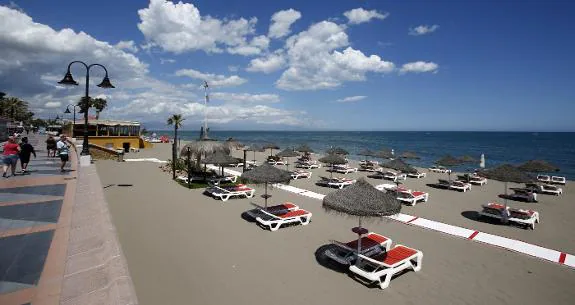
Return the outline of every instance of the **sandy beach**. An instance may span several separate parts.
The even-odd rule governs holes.
[[[273,204],[291,201],[314,214],[309,226],[296,226],[269,232],[242,218],[241,213],[253,208],[250,202],[263,203],[261,186],[256,186],[256,196],[251,199],[234,199],[224,202],[202,195],[203,190],[189,190],[170,180],[169,174],[162,172],[158,163],[97,161],[97,167],[134,283],[140,304],[181,304],[186,303],[209,304],[351,304],[379,304],[386,302],[401,304],[538,304],[542,302],[556,304],[571,304],[575,294],[575,270],[502,249],[387,220],[369,222],[365,227],[393,239],[394,244],[400,243],[421,250],[424,254],[422,270],[418,273],[408,272],[392,280],[390,287],[383,291],[376,287],[366,287],[343,272],[326,267],[324,262],[316,257],[316,251],[333,239],[346,242],[356,237],[349,229],[357,225],[357,219],[324,213],[320,201],[275,189],[271,190]],[[503,192],[503,183],[494,181],[465,193],[431,188],[425,185],[447,175],[429,173],[424,179],[408,179],[404,184],[410,189],[430,192],[430,201],[413,207],[403,206],[404,213],[503,236],[570,253],[575,253],[575,238],[570,234],[575,228],[570,218],[575,214],[571,181],[565,187],[563,196],[539,195],[539,203],[509,202],[511,206],[534,209],[540,212],[542,221],[534,231],[480,221],[474,218],[482,203],[501,200],[496,196]],[[292,181],[291,185],[323,194],[336,190],[314,185],[319,176],[330,176],[324,168],[312,170],[313,178]],[[128,154],[126,158],[154,157],[164,161],[170,158],[170,144],[161,144],[152,149]],[[269,150],[255,155],[260,162],[269,154]],[[367,176],[363,171],[345,176],[352,178]],[[390,182],[368,178],[373,185]],[[243,156],[242,151],[233,151],[234,156]],[[116,184],[131,184],[131,187],[121,187]],[[248,152],[248,159],[252,159],[254,153]]]

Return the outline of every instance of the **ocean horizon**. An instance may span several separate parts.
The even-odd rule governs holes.
[[[556,175],[566,176],[569,180],[575,180],[575,132],[522,132],[508,131],[504,132],[488,131],[334,131],[268,131],[210,130],[210,137],[223,141],[229,138],[233,138],[246,145],[259,145],[271,142],[275,143],[282,149],[294,147],[307,143],[317,153],[323,153],[331,147],[339,146],[350,152],[349,158],[356,160],[363,158],[357,154],[363,149],[379,150],[385,147],[393,150],[397,154],[407,151],[414,151],[422,159],[406,160],[412,165],[424,167],[428,167],[444,155],[462,156],[466,155],[479,159],[482,153],[486,157],[486,167],[492,167],[506,163],[518,165],[529,160],[537,159],[547,161],[557,166],[561,169]],[[200,132],[180,130],[178,134],[182,140],[193,140],[198,138]],[[478,162],[452,168],[459,171],[469,171],[479,167]],[[158,135],[166,134],[172,136],[174,130],[155,130]]]

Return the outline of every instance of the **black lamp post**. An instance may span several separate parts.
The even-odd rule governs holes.
[[[83,99],[81,108],[84,112],[84,125],[83,146],[82,150],[81,155],[90,155],[89,149],[88,134],[88,111],[90,106],[89,103],[89,74],[91,67],[98,66],[104,69],[105,75],[101,83],[96,86],[103,88],[115,88],[110,82],[107,69],[103,65],[99,64],[94,64],[88,65],[81,61],[72,61],[68,66],[66,74],[64,78],[57,83],[67,85],[78,85],[79,83],[74,80],[70,71],[71,64],[77,63],[82,64],[86,69],[86,78],[85,95]]]
[[[81,107],[73,104],[69,104],[66,109],[64,113],[66,114],[70,114],[72,112],[69,109],[70,106],[73,106],[73,122],[72,127],[71,138],[74,138],[75,123],[76,117],[76,107]]]

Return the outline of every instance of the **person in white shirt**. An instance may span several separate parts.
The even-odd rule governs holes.
[[[65,172],[64,168],[66,164],[69,159],[69,150],[70,146],[66,143],[66,136],[61,134],[60,139],[57,143],[57,150],[61,160],[61,172]]]

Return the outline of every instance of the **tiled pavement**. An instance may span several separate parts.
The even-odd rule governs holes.
[[[28,167],[29,173],[0,179],[0,305],[113,304],[137,304],[133,287],[107,208],[99,179],[94,166],[85,167],[79,173],[76,154],[71,150],[70,161],[64,173],[60,173],[59,158],[47,158],[43,136],[29,135],[30,143],[37,149],[37,159],[32,158]]]
[[[37,158],[32,157],[28,168],[30,172],[0,179],[0,305],[19,304],[44,304],[50,299],[45,296],[58,294],[61,289],[56,282],[60,282],[64,272],[65,251],[72,207],[75,192],[76,176],[76,158],[73,154],[65,172],[61,174],[59,158],[49,158],[45,149],[45,136],[27,135],[37,152]],[[19,163],[16,171],[20,171]]]

